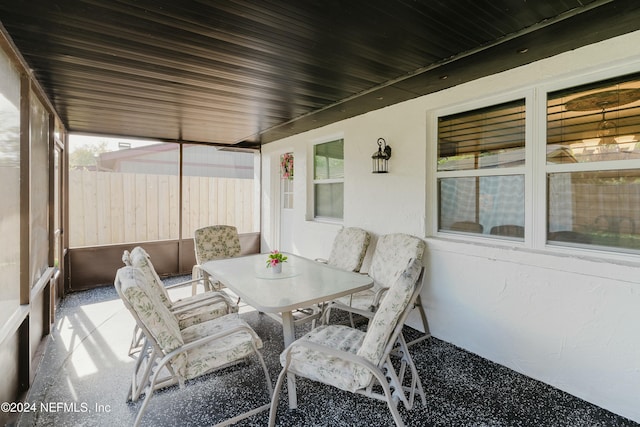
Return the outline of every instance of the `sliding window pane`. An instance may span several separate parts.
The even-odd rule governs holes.
[[[339,221],[343,219],[344,213],[344,140],[340,139],[314,145],[314,191],[313,195],[314,199],[314,218],[322,220],[327,219],[333,221]]]
[[[549,187],[548,242],[553,243],[569,243],[610,247],[625,249],[640,250],[640,176],[640,169],[629,170],[557,173],[549,174]]]
[[[468,170],[519,166],[524,164],[525,129],[525,100],[516,101],[448,116],[440,117],[438,121],[438,171]]]
[[[633,75],[568,89],[549,94],[547,106],[547,160],[548,164],[567,163],[578,163],[640,159],[640,76]]]
[[[501,176],[466,177],[454,178],[442,178],[438,180],[439,196],[439,230],[499,236],[520,239],[524,239],[524,175],[506,175]]]
[[[0,324],[4,324],[19,306],[20,290],[20,107],[20,75],[0,48],[0,183],[0,201],[0,234],[2,238],[2,246],[0,250],[0,308]]]
[[[30,227],[31,231],[30,262],[30,283],[32,287],[37,281],[49,265],[48,261],[49,247],[49,167],[49,117],[44,107],[32,92],[30,111],[30,162],[31,166],[30,175]]]
[[[315,218],[321,218],[339,220],[343,218],[344,214],[344,183],[340,182],[336,183],[315,184],[314,189],[316,211],[315,212]]]
[[[257,199],[259,192],[259,182],[255,177],[255,166],[258,153],[252,150],[235,150],[226,148],[192,144],[184,144],[183,149],[183,238],[192,238],[196,229],[211,225],[231,225],[236,227],[239,233],[259,232],[259,203]]]

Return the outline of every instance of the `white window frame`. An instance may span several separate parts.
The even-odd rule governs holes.
[[[428,170],[427,177],[432,184],[431,189],[432,198],[431,209],[431,226],[427,228],[432,230],[433,235],[445,238],[460,238],[472,240],[487,241],[506,240],[498,236],[493,236],[478,234],[471,234],[459,235],[450,231],[438,231],[438,212],[439,208],[438,181],[442,178],[453,178],[499,176],[520,175],[524,176],[524,208],[525,216],[524,220],[525,234],[524,240],[505,239],[510,243],[517,246],[525,246],[530,245],[531,235],[531,217],[528,213],[533,205],[531,195],[532,144],[533,136],[532,131],[533,113],[532,109],[534,93],[531,89],[507,93],[503,95],[487,98],[480,101],[469,102],[447,108],[436,110],[432,113],[431,121],[433,131],[431,135],[433,144],[428,144],[428,156],[433,160]],[[438,151],[438,118],[510,102],[516,101],[524,99],[525,107],[525,164],[507,168],[470,169],[453,171],[437,171]]]
[[[640,69],[637,64],[635,67],[622,67],[599,72],[590,73],[578,77],[540,86],[539,107],[540,117],[545,118],[540,120],[540,124],[544,142],[540,168],[543,172],[538,174],[542,182],[541,187],[541,201],[538,205],[542,211],[537,214],[542,215],[545,233],[548,227],[547,220],[547,179],[549,174],[557,173],[612,171],[634,169],[640,169],[640,159],[635,159],[579,163],[547,164],[546,157],[547,94],[557,91],[632,74],[640,73]],[[546,233],[541,238],[543,246],[554,251],[574,253],[578,252],[610,258],[638,261],[640,253],[634,250],[615,247],[602,247],[596,246],[586,247],[564,247],[552,242],[546,242]]]
[[[307,216],[307,220],[326,223],[337,224],[343,224],[344,218],[344,210],[342,218],[338,218],[319,216],[314,215],[316,211],[315,200],[315,189],[317,184],[327,184],[342,183],[344,192],[344,173],[342,178],[322,179],[315,180],[315,146],[340,140],[343,140],[343,158],[344,156],[344,134],[336,134],[331,136],[321,138],[312,141],[310,147],[309,154],[309,169],[311,173],[309,175],[309,193]],[[343,199],[343,208],[344,206],[344,197]],[[346,157],[344,160],[346,165]]]
[[[428,164],[426,178],[428,183],[426,228],[427,234],[440,239],[453,239],[484,244],[525,248],[574,257],[578,256],[590,259],[604,259],[615,262],[638,262],[640,255],[636,253],[613,247],[604,250],[598,247],[568,247],[547,243],[547,177],[549,173],[594,170],[594,165],[586,163],[558,164],[546,165],[547,94],[551,92],[640,72],[640,61],[596,71],[592,70],[579,75],[567,75],[530,85],[496,96],[465,102],[427,112],[427,120],[429,124],[427,151]],[[438,232],[438,177],[454,176],[450,171],[437,172],[438,117],[446,116],[524,98],[526,107],[525,154],[525,164],[523,168],[525,176],[525,237],[524,242],[497,239],[474,235],[455,235],[449,232]],[[595,170],[612,170],[640,168],[640,160],[625,160],[598,164]],[[481,171],[465,171],[472,176],[479,176]],[[488,171],[489,176],[494,171]]]

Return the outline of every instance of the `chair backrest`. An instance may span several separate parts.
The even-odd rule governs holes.
[[[500,225],[492,227],[490,231],[490,235],[498,235],[503,236],[523,238],[524,236],[524,227],[519,225],[505,224],[507,225]]]
[[[176,317],[170,312],[168,308],[157,299],[148,294],[147,276],[139,269],[131,266],[126,266],[119,269],[116,275],[115,284],[116,289],[125,306],[131,313],[140,328],[156,349],[166,354],[182,346],[184,343]],[[186,369],[186,357],[183,353],[172,359],[171,366],[179,376],[184,377]]]
[[[451,231],[459,231],[464,232],[477,233],[482,234],[484,229],[483,225],[477,222],[469,221],[460,221],[452,224],[450,228]]]
[[[374,281],[374,289],[386,288],[392,285],[396,280],[405,270],[409,260],[416,259],[421,260],[423,256],[426,245],[424,241],[415,236],[401,233],[383,235],[379,238],[375,248],[368,274]]]
[[[154,267],[147,252],[142,247],[137,246],[130,252],[128,265],[140,269],[144,274],[146,278],[146,282],[144,286],[148,287],[149,293],[159,299],[167,308],[172,309],[172,303],[167,291],[163,284]]]
[[[422,274],[424,270],[421,259],[411,259],[405,269],[390,287],[384,296],[378,309],[370,322],[362,344],[357,353],[375,365],[379,365],[391,349],[403,327],[405,320],[422,288]]]
[[[239,237],[236,226],[222,225],[214,225],[197,229],[194,233],[194,246],[196,258],[196,262],[200,265],[207,261],[235,257],[241,254],[241,249]]]
[[[332,248],[327,264],[347,271],[352,271],[356,272],[360,270],[368,247],[370,242],[370,234],[366,231],[360,228],[354,227],[348,227],[340,230],[336,236]]]

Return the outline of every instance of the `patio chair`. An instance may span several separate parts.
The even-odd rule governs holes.
[[[207,261],[235,257],[240,255],[241,249],[239,237],[236,226],[222,225],[213,225],[197,229],[194,233],[194,246],[196,261],[192,271],[192,278],[195,280],[201,280],[206,290],[220,290],[221,283],[213,283],[210,276],[200,266]],[[195,296],[197,289],[197,282],[193,282],[192,292]]]
[[[125,265],[139,268],[148,280],[143,284],[148,287],[148,292],[156,295],[163,304],[176,316],[180,328],[183,329],[192,325],[228,314],[238,312],[238,307],[231,298],[223,292],[207,292],[175,300],[171,299],[168,290],[190,285],[192,280],[180,282],[167,287],[163,284],[154,267],[147,252],[142,247],[138,246],[130,251],[124,251],[122,259]],[[143,336],[140,330],[136,325],[128,354],[132,356],[141,349]]]
[[[334,240],[330,254],[328,259],[317,258],[316,261],[323,262],[327,264],[344,270],[356,272],[360,271],[368,247],[370,242],[370,234],[366,231],[360,228],[354,227],[347,227],[341,229],[337,234]]]
[[[354,327],[353,313],[358,314],[371,319],[377,309],[384,294],[402,272],[408,260],[413,259],[422,259],[426,245],[424,241],[414,236],[402,233],[386,234],[380,237],[375,247],[371,264],[368,274],[374,281],[374,286],[370,289],[337,299],[329,303],[323,317],[324,323],[328,323],[332,309],[338,309],[349,312],[351,326]],[[430,337],[427,320],[420,296],[418,296],[414,305],[418,310],[426,334],[417,340],[411,341],[410,346],[418,341]]]
[[[405,320],[422,288],[422,268],[421,259],[411,259],[405,269],[397,277],[385,295],[366,332],[344,325],[322,325],[295,341],[281,353],[280,360],[283,368],[279,375],[271,403],[269,426],[274,426],[282,384],[287,375],[296,375],[347,391],[386,401],[397,427],[404,424],[397,407],[400,400],[408,411],[413,408],[416,392],[426,406],[426,400],[420,379],[401,331]]]
[[[335,237],[330,254],[328,259],[320,258],[314,260],[343,270],[355,272],[360,271],[366,252],[370,242],[370,234],[366,231],[360,228],[354,227],[347,227],[340,230]],[[321,318],[324,310],[325,304],[321,304],[313,307],[299,309],[295,315],[297,324],[305,323],[312,320],[312,329],[316,326],[317,319]]]
[[[122,267],[116,274],[115,286],[125,306],[131,313],[146,339],[144,359],[148,365],[143,369],[139,385],[144,388],[145,398],[135,418],[134,426],[138,426],[151,399],[155,390],[176,384],[183,389],[186,380],[190,380],[246,360],[250,356],[255,355],[260,363],[265,377],[269,398],[273,393],[269,373],[259,350],[262,346],[262,342],[253,329],[235,313],[180,329],[177,318],[154,294],[148,295],[145,283],[148,279],[141,270],[133,267]],[[270,404],[265,404],[223,422],[222,425],[233,423],[267,409]]]

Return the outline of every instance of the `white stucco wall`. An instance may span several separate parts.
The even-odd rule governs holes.
[[[425,260],[428,269],[423,297],[433,335],[640,423],[640,256],[613,257],[592,252],[558,251],[539,244],[511,245],[489,240],[466,241],[448,238],[434,231],[432,217],[434,172],[430,169],[433,139],[430,135],[431,112],[447,106],[473,102],[534,85],[567,82],[566,87],[576,85],[575,75],[588,80],[590,74],[610,69],[621,74],[640,71],[640,31],[430,95],[389,107],[265,145],[263,149],[262,181],[263,185],[263,251],[278,245],[278,160],[281,153],[291,151],[295,154],[295,192],[294,247],[296,252],[307,257],[326,257],[339,225],[316,223],[307,219],[308,189],[312,188],[308,173],[313,141],[339,134],[345,139],[345,226],[360,226],[377,235],[394,232],[404,232],[424,237],[429,245]],[[371,175],[370,156],[375,150],[377,137],[384,137],[393,149],[389,175]]]

